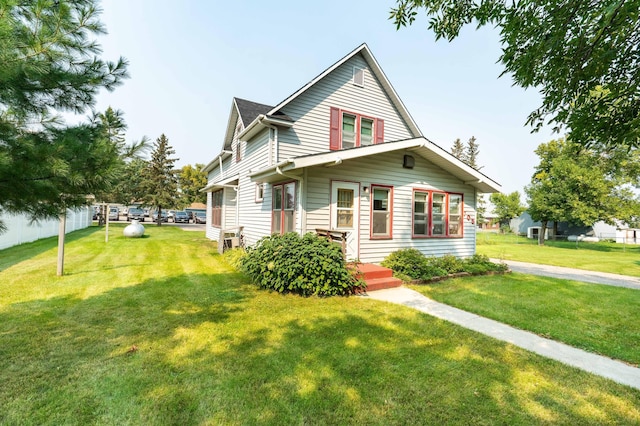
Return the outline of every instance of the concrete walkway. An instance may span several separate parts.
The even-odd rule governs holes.
[[[491,259],[495,263],[506,263],[512,271],[521,273],[573,280],[584,282],[602,284],[636,289],[640,290],[640,279],[635,277],[601,272],[590,271],[571,268],[546,265],[542,265],[509,260]]]
[[[426,313],[433,316],[512,344],[535,353],[610,379],[619,383],[640,389],[640,368],[636,368],[622,362],[574,348],[565,344],[541,337],[533,333],[517,329],[508,325],[467,312],[432,300],[413,290],[403,287],[394,288],[370,292],[365,297],[404,305]]]

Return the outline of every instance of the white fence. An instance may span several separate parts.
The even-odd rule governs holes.
[[[0,214],[0,219],[3,220],[8,230],[0,235],[0,250],[6,248],[40,239],[57,235],[59,227],[59,221],[55,219],[49,220],[43,220],[31,223],[30,217],[24,215]],[[92,224],[92,207],[87,207],[75,211],[67,210],[66,229],[66,233],[86,228]]]

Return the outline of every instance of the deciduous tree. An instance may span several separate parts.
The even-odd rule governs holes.
[[[637,181],[639,163],[638,152],[619,149],[602,152],[585,148],[568,140],[561,139],[542,144],[535,151],[540,158],[540,163],[536,168],[530,184],[526,189],[529,205],[529,212],[533,219],[541,222],[539,244],[544,244],[544,237],[548,222],[566,221],[577,225],[591,226],[598,221],[603,221],[613,224],[618,220],[629,222],[635,221],[640,207],[637,198],[631,188]]]
[[[510,220],[519,216],[524,212],[525,208],[521,203],[520,194],[517,190],[509,194],[495,193],[491,194],[490,199],[491,202],[494,206],[494,213],[496,214],[501,225],[508,225]]]
[[[480,0],[397,0],[396,7],[391,9],[390,17],[398,28],[414,23],[420,11],[429,17],[428,28],[434,32],[437,39],[443,38],[451,41],[458,36],[463,26],[472,24],[478,27],[487,25],[498,28],[501,37],[502,53],[499,60],[505,68],[503,74],[510,74],[515,84],[525,88],[540,89],[542,96],[542,106],[530,113],[527,121],[536,130],[549,122],[557,130],[566,129],[571,140],[583,146],[622,147],[640,147],[640,24],[640,0],[571,0],[559,2],[555,0]]]
[[[179,176],[179,185],[185,206],[194,203],[206,203],[206,193],[199,191],[207,185],[207,175],[202,170],[205,166],[202,164],[196,164],[195,167],[191,165],[182,166]]]

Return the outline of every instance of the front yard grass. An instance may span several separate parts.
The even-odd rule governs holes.
[[[560,241],[546,241],[544,246],[538,246],[537,241],[512,234],[498,234],[490,232],[477,232],[477,253],[486,255],[493,258],[559,266],[640,277],[640,246],[607,242],[592,243]]]
[[[640,291],[630,289],[515,273],[501,276],[483,276],[448,280],[428,285],[411,287],[428,297],[446,304],[526,330],[573,346],[628,362],[637,366],[640,362]]]
[[[214,245],[200,233],[186,232],[176,228],[147,226],[147,238],[126,240],[121,235],[121,225],[111,225],[111,240],[105,244],[102,230],[92,228],[71,234],[66,250],[65,277],[56,278],[56,242],[54,238],[0,252],[0,424],[146,424],[488,424],[638,424],[640,420],[640,391],[603,379],[401,306],[356,297],[342,298],[306,298],[260,291],[223,262]]]

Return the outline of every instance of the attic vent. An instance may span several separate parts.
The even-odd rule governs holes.
[[[353,69],[353,84],[361,87],[364,87],[364,69],[355,67]]]

